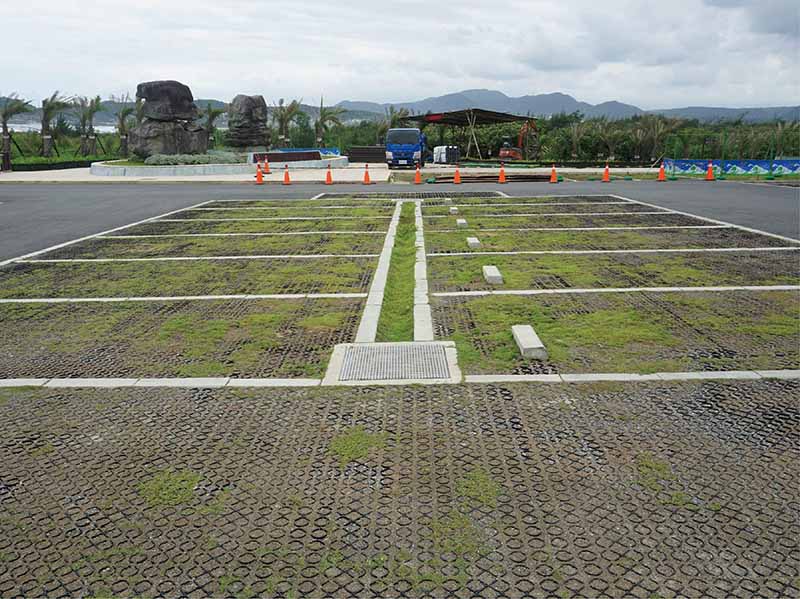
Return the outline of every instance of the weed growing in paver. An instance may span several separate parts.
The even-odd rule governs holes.
[[[218,493],[216,497],[204,506],[200,508],[199,512],[203,514],[218,515],[223,512],[231,496],[231,490],[226,489]]]
[[[497,507],[497,498],[502,493],[502,488],[483,468],[475,468],[458,481],[456,488],[458,495],[464,497],[471,499],[486,507],[493,508]]]
[[[218,580],[218,589],[219,595],[224,597],[229,596],[228,590],[230,586],[240,582],[240,578],[230,575],[222,575]]]
[[[637,471],[639,476],[638,481],[641,485],[656,493],[664,489],[660,481],[667,481],[674,480],[675,476],[669,464],[665,461],[659,459],[649,452],[645,452],[638,455],[636,461]]]
[[[189,470],[176,471],[168,469],[160,472],[147,481],[140,484],[138,489],[140,494],[150,506],[174,506],[187,502],[192,498],[194,489],[203,476]]]
[[[408,201],[402,207],[388,274],[377,332],[376,341],[384,342],[413,341],[414,321],[413,317],[415,280],[414,275],[414,267],[416,256],[415,239],[416,235],[414,211],[414,204]]]
[[[351,462],[365,458],[374,448],[381,448],[385,446],[386,437],[385,433],[369,433],[364,430],[362,426],[354,426],[346,432],[334,437],[329,446],[329,452],[338,457],[340,467],[342,468]]]
[[[453,554],[458,557],[478,557],[484,550],[484,541],[480,530],[474,525],[469,517],[454,509],[443,517],[432,520],[430,524],[431,532],[431,538],[437,551],[444,554]]]
[[[47,443],[30,451],[29,453],[31,456],[36,458],[45,456],[51,454],[55,452],[55,448],[52,443]]]

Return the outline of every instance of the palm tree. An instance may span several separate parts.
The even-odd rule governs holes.
[[[611,161],[615,160],[615,148],[620,139],[620,132],[616,125],[611,122],[604,116],[599,118],[595,122],[595,128],[598,136],[607,149],[607,158]]]
[[[94,142],[94,136],[93,121],[94,117],[101,109],[101,99],[99,95],[91,99],[80,96],[74,99],[72,103],[74,110],[79,122],[78,129],[81,138],[80,153],[84,156],[95,153]]]
[[[204,113],[206,120],[205,128],[209,139],[209,147],[213,146],[215,127],[215,122],[220,116],[226,112],[226,108],[213,108],[210,102],[209,102]]]
[[[346,110],[340,107],[325,107],[323,104],[323,99],[321,96],[320,104],[319,115],[316,121],[315,126],[316,141],[319,147],[324,147],[324,135],[331,126],[341,126],[342,124],[340,117]]]
[[[0,108],[0,119],[2,122],[2,134],[4,138],[9,136],[8,123],[10,119],[17,115],[31,112],[35,109],[27,100],[20,99],[15,92],[6,97]]]
[[[569,125],[569,130],[571,145],[571,155],[572,159],[577,159],[580,153],[580,144],[586,132],[586,123],[582,122],[574,122]]]
[[[123,157],[127,157],[129,152],[128,147],[128,138],[130,117],[134,114],[135,108],[130,105],[123,105],[116,113],[116,125],[120,138],[120,155]]]
[[[301,100],[292,100],[289,104],[285,104],[282,97],[273,109],[273,117],[278,129],[279,144],[284,147],[288,147],[289,141],[289,127],[297,117],[301,110]]]
[[[391,104],[385,112],[385,116],[379,123],[377,131],[378,142],[385,137],[388,130],[392,128],[397,128],[401,124],[402,120],[410,115],[409,109],[403,108],[397,109]]]
[[[50,97],[42,100],[41,134],[42,142],[42,155],[46,157],[51,156],[53,143],[52,144],[51,124],[54,119],[62,112],[71,107],[70,99],[60,95],[56,90]]]
[[[634,147],[634,160],[640,160],[644,145],[648,138],[648,132],[641,126],[637,126],[632,130],[631,135]]]

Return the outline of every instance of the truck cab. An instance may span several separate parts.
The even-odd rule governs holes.
[[[426,151],[426,136],[417,128],[393,128],[388,130],[385,143],[386,161],[390,169],[396,167],[412,167],[419,163],[420,167],[424,167]]]

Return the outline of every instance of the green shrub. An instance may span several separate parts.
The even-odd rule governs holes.
[[[212,154],[206,154],[188,155],[184,154],[170,155],[156,154],[149,157],[145,160],[145,165],[158,166],[191,165],[220,164],[233,164],[246,162],[246,156],[230,152],[215,152]]]

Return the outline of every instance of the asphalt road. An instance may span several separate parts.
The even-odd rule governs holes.
[[[150,184],[140,183],[104,184],[7,184],[0,184],[0,260],[17,257],[38,250],[209,200],[257,198],[306,198],[325,191],[342,192],[366,190],[362,185],[338,185],[328,188],[318,184],[255,187],[247,184]],[[368,191],[434,191],[501,190],[512,195],[612,193],[661,206],[794,238],[800,240],[800,189],[796,188],[731,182],[678,181],[665,183],[620,181],[607,184],[596,182],[565,183],[555,186],[544,183],[512,183],[502,186],[491,184],[467,184],[457,187],[445,184],[420,186],[380,184],[371,186]]]

